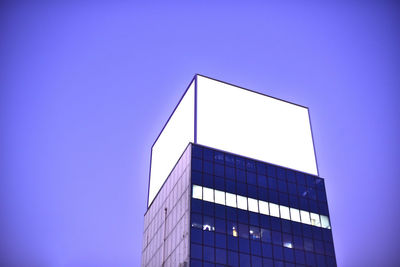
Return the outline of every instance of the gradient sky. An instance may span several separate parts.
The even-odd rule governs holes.
[[[143,217],[146,208],[150,147],[195,73],[199,73],[306,106],[310,109],[320,175],[325,177],[338,266],[400,266],[400,195],[400,107],[400,3],[384,1],[241,1],[190,1],[178,3],[140,3],[132,1],[102,1],[36,2],[2,1],[0,8],[0,102],[1,113],[0,210],[0,266],[98,267],[139,266],[141,256]]]

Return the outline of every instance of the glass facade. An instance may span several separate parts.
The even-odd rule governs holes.
[[[335,256],[324,182],[322,178],[246,158],[197,145],[192,145],[191,166],[190,229],[190,267],[247,266],[336,266]]]

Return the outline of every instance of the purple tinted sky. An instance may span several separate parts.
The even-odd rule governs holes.
[[[305,2],[300,3],[273,1],[268,4],[257,3],[237,4],[230,1],[211,3],[142,4],[110,1],[56,4],[44,1],[36,4],[14,2],[2,2],[0,18],[1,160],[0,201],[0,263],[12,266],[136,266],[140,264],[143,220],[146,204],[150,147],[193,75],[199,73],[304,105],[310,108],[321,177],[325,177],[332,220],[337,257],[339,266],[395,266],[400,264],[399,244],[400,132],[398,102],[400,98],[400,4],[381,1]]]

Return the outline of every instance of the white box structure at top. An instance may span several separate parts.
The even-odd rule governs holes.
[[[189,86],[156,140],[152,148],[148,205],[150,205],[189,142],[202,145],[292,169],[311,174],[318,175],[317,165],[313,141],[308,108],[268,96],[233,85],[196,74]]]

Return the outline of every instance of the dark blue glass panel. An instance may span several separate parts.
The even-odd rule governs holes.
[[[268,177],[267,182],[268,180],[268,186],[270,189],[277,190],[278,188],[277,184],[277,180],[274,178]]]
[[[261,200],[268,201],[268,194],[267,189],[261,188],[259,188],[258,193],[259,199]]]
[[[285,206],[289,206],[289,195],[285,193],[279,193],[279,200],[280,202],[278,203]]]
[[[252,261],[251,266],[254,267],[261,267],[263,266],[262,259],[261,257],[255,256],[253,255],[251,258]]]
[[[273,231],[272,232],[272,243],[278,245],[282,245],[282,236],[281,232]]]
[[[310,175],[306,175],[306,181],[307,185],[311,187],[315,187],[316,186],[316,182],[315,177],[314,177]]]
[[[222,249],[218,249],[218,247],[215,252],[216,255],[215,256],[216,262],[222,264],[226,264],[227,260],[227,254],[226,250]]]
[[[306,184],[306,183],[304,175],[305,174],[299,173],[297,171],[296,176],[297,184],[307,185]]]
[[[262,254],[261,247],[261,243],[258,241],[252,240],[250,241],[251,249],[251,254],[261,256]]]
[[[236,169],[236,180],[239,182],[246,183],[246,172],[244,170]]]
[[[233,266],[235,267],[239,266],[238,253],[230,251],[228,251],[228,264],[229,266]]]
[[[203,267],[215,267],[215,264],[213,263],[208,262],[204,262],[203,265]]]
[[[215,208],[215,204],[213,203],[208,202],[204,201],[203,204],[203,214],[209,215],[210,216],[214,216]]]
[[[202,202],[204,201],[196,199],[191,199],[191,211],[196,212],[197,212],[201,213],[202,211]]]
[[[227,192],[231,193],[236,194],[236,182],[229,180],[225,180],[226,192]]]
[[[212,161],[214,160],[214,151],[210,149],[205,148],[203,152],[203,157],[205,160]]]
[[[319,209],[318,211],[318,207],[317,202],[313,200],[309,200],[308,202],[309,206],[309,211],[314,213],[318,213]]]
[[[277,168],[277,178],[281,180],[286,180],[286,176],[285,169],[278,167]]]
[[[287,181],[294,183],[296,183],[296,180],[294,171],[290,170],[286,170],[286,177]]]
[[[317,200],[320,201],[325,202],[327,201],[326,196],[326,194],[325,193],[318,190],[316,192],[317,196]]]
[[[270,257],[271,259],[272,255],[272,245],[268,243],[262,243],[262,253],[263,257]]]
[[[203,152],[203,148],[198,146],[192,146],[192,154],[193,156],[198,158],[202,158],[203,154],[202,156]]]
[[[261,215],[260,218],[260,226],[264,228],[268,228],[267,229],[271,228],[271,223],[270,218],[269,216]]]
[[[239,239],[239,251],[241,252],[250,253],[249,241],[248,239],[240,238]]]
[[[214,254],[214,249],[213,247],[209,247],[205,246],[203,247],[204,253],[204,260],[208,261],[213,262],[215,261]]]
[[[318,266],[327,266],[326,262],[325,261],[325,257],[322,255],[318,255],[317,253],[316,258],[317,267]]]
[[[303,251],[295,249],[295,259],[296,263],[305,264],[305,256]]]
[[[294,237],[293,235],[293,244],[295,249],[300,249],[300,250],[304,249],[303,242],[303,238],[299,236],[295,235]]]
[[[281,231],[281,221],[280,219],[275,217],[271,217],[271,229],[277,231]]]
[[[307,252],[308,251],[312,252],[314,250],[313,246],[313,242],[312,239],[308,238],[304,238],[304,248]]]
[[[278,181],[278,191],[286,193],[287,191],[287,185],[285,181],[279,180]]]
[[[214,179],[215,184],[214,188],[218,190],[225,191],[225,180],[226,179],[222,178],[215,176]]]
[[[285,233],[290,233],[292,232],[291,229],[292,231],[291,226],[291,222],[287,220],[281,220],[282,231]]]
[[[238,230],[239,236],[240,237],[248,239],[249,237],[249,229],[248,225],[243,224],[239,224],[238,226]]]
[[[314,240],[314,248],[315,252],[322,254],[324,254],[325,253],[323,243],[322,241]]]
[[[226,154],[225,157],[225,164],[228,166],[234,167],[235,165],[235,157],[232,155]]]
[[[258,162],[256,163],[257,173],[260,174],[265,175],[266,173],[266,168],[265,164]]]
[[[246,161],[246,170],[254,172],[256,172],[256,165],[255,161],[248,159]]]
[[[282,235],[282,242],[285,247],[292,248],[293,246],[293,244],[292,235],[284,233]]]
[[[288,184],[288,191],[290,194],[297,195],[297,188],[296,184],[292,183],[288,183],[287,186]]]
[[[248,172],[246,173],[247,175],[247,183],[250,184],[257,185],[257,181],[256,174],[252,172]]]
[[[227,218],[227,219],[231,221],[237,221],[237,209],[228,207],[226,208]]]
[[[231,167],[227,166],[225,166],[225,177],[229,179],[233,180],[237,179],[235,177],[235,169]]]
[[[259,214],[251,212],[249,212],[249,223],[252,225],[258,226],[260,225],[259,220],[259,216],[260,218]]]
[[[225,176],[224,169],[224,165],[216,164],[214,164],[214,174],[217,176],[223,177]]]
[[[202,232],[204,232],[200,229],[195,228],[191,228],[191,242],[198,243],[198,244],[202,244]]]
[[[328,257],[325,257],[326,262],[328,267],[336,267],[336,261],[334,257],[326,256]]]
[[[270,243],[272,242],[271,237],[271,231],[268,229],[261,228],[261,241],[266,243]]]
[[[332,243],[325,242],[324,247],[325,245],[325,253],[330,256],[334,256],[334,248]]]
[[[318,227],[314,227],[312,228],[313,234],[313,238],[319,240],[323,240],[322,233],[322,229]]]
[[[238,213],[238,221],[241,223],[246,223],[246,224],[248,223],[249,215],[247,214],[250,214],[246,211],[244,210],[240,210],[239,208]]]
[[[203,244],[211,246],[214,246],[215,233],[210,231],[203,231]]]
[[[214,217],[207,216],[203,216],[203,230],[213,231],[215,228],[215,226]]]
[[[202,174],[201,173],[196,171],[192,171],[192,177],[191,175],[192,184],[203,185],[202,176]]]
[[[216,218],[215,221],[215,231],[221,233],[226,233],[226,221],[221,219]]]
[[[266,188],[264,187],[267,187],[267,177],[263,175],[257,175],[257,178],[258,186]]]
[[[241,253],[239,255],[240,263],[240,267],[251,267],[250,260],[250,255],[245,254]]]
[[[202,261],[191,259],[190,264],[191,262],[190,266],[193,267],[203,267],[202,262]]]
[[[227,238],[227,246],[229,250],[232,250],[237,251],[238,249],[238,238],[230,235],[228,235]]]
[[[214,151],[214,162],[221,163],[219,164],[224,164],[224,153],[218,151]]]
[[[274,258],[279,260],[283,260],[283,251],[281,246],[279,246],[273,245],[273,254]]]
[[[258,198],[258,192],[257,187],[252,185],[248,185],[247,188],[248,189],[247,196],[253,198]]]
[[[203,185],[207,187],[213,188],[214,186],[214,179],[213,175],[209,174],[204,174],[203,177]]]
[[[306,252],[305,255],[306,253],[306,262],[308,266],[316,266],[315,256],[314,254],[310,252]]]
[[[294,253],[293,249],[284,247],[284,259],[289,262],[294,262]]]
[[[202,247],[201,245],[191,244],[191,257],[196,259],[200,259],[204,258],[202,256]]]
[[[202,160],[196,158],[192,158],[192,170],[198,171],[202,172]]]
[[[226,217],[226,206],[221,205],[219,204],[215,204],[215,216],[218,218],[225,219]]]
[[[298,235],[301,236],[302,234],[302,229],[301,224],[296,222],[292,222],[292,227],[293,233],[294,235]]]
[[[200,214],[195,213],[191,213],[191,223],[192,221],[191,225],[192,227],[201,229],[203,228],[202,215]]]
[[[217,233],[215,235],[215,243],[216,247],[220,248],[224,248],[225,250],[226,246],[226,235]]]
[[[298,197],[295,195],[289,195],[289,206],[295,208],[299,208],[299,204]]]
[[[299,198],[300,208],[303,210],[309,210],[308,202],[306,198],[301,197]]]
[[[279,203],[278,196],[278,192],[272,190],[268,190],[269,197],[269,201],[275,203]]]
[[[236,168],[238,168],[244,170],[245,168],[245,160],[244,158],[238,157],[236,155],[235,160],[236,164]]]
[[[227,221],[227,234],[230,235],[237,237],[238,235],[238,226],[236,222],[235,220],[235,222],[229,221]]]
[[[213,174],[213,163],[208,161],[204,161],[203,164],[203,169],[204,173]]]
[[[272,259],[267,258],[263,258],[263,267],[270,267],[274,266],[274,264],[272,260]]]
[[[271,165],[267,165],[267,170],[268,176],[272,177],[276,177],[276,169],[275,167]]]
[[[244,196],[248,195],[247,194],[247,188],[246,184],[242,183],[239,183],[238,181],[237,186],[237,194]]]
[[[261,237],[260,228],[255,226],[249,226],[249,237],[251,240],[255,240],[260,241]]]

